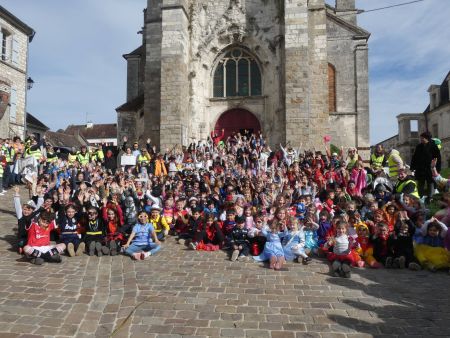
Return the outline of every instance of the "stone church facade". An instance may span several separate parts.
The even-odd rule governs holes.
[[[333,144],[345,146],[356,146],[362,151],[369,150],[368,57],[368,32],[357,26],[355,0],[336,0],[334,8],[321,0],[150,0],[144,13],[143,43],[138,49],[124,56],[128,64],[127,87],[127,102],[118,108],[118,138],[128,135],[142,141],[149,137],[162,149],[207,138],[211,131],[224,129],[226,136],[235,131],[263,131],[271,145],[290,141],[293,146],[311,147],[320,145],[324,135],[331,135]]]

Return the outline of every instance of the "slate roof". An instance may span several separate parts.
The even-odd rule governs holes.
[[[444,105],[449,103],[450,100],[449,95],[449,85],[448,81],[450,77],[450,70],[445,77],[441,85],[440,86],[440,101],[438,106],[433,109],[436,109]],[[428,105],[424,112],[425,113],[431,112],[430,111],[430,105]]]
[[[117,124],[94,124],[90,129],[85,125],[70,125],[66,128],[65,133],[72,135],[76,135],[78,134],[82,136],[86,139],[102,139],[117,138]]]
[[[81,136],[72,135],[62,132],[57,132],[47,131],[45,134],[46,138],[46,142],[50,143],[52,146],[57,147],[79,147],[83,145],[88,145],[88,142]]]
[[[4,18],[4,19],[12,25],[16,27],[26,34],[29,38],[30,43],[33,39],[35,35],[35,31],[30,27],[2,6],[0,6],[0,17]]]
[[[27,126],[31,125],[39,129],[49,130],[50,128],[48,127],[34,116],[31,113],[27,112],[27,116],[26,121]]]

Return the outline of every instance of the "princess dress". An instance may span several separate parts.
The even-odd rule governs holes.
[[[285,258],[288,261],[292,261],[300,255],[302,254],[305,255],[305,235],[303,231],[293,231],[295,232],[290,232],[283,238],[283,242],[284,246],[283,247]]]
[[[284,251],[281,242],[282,238],[283,238],[287,235],[287,231],[283,232],[273,233],[266,230],[262,230],[262,233],[267,239],[263,252],[258,256],[254,256],[253,259],[259,262],[270,260],[269,259],[274,256],[277,257],[284,257]]]

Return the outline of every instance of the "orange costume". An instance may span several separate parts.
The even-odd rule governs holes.
[[[357,252],[367,265],[373,268],[380,268],[381,264],[377,262],[373,255],[373,247],[370,241],[369,234],[369,230],[368,226],[364,223],[359,223],[357,226],[357,232],[358,236],[356,240],[358,245]]]

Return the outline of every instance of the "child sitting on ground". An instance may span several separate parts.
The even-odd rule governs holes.
[[[80,256],[84,253],[85,247],[85,243],[81,241],[80,237],[78,233],[79,226],[78,222],[77,211],[73,204],[69,204],[59,209],[57,223],[60,230],[60,241],[65,244],[69,257]]]
[[[311,262],[311,258],[306,254],[305,249],[305,235],[302,228],[299,230],[299,220],[292,216],[288,225],[288,233],[283,239],[283,247],[285,255],[286,260],[290,261],[295,260],[293,261],[301,262],[306,265]]]
[[[267,240],[262,254],[253,258],[257,261],[270,261],[270,269],[279,270],[284,266],[285,260],[284,251],[281,242],[282,238],[286,235],[285,229],[282,228],[282,224],[279,223],[274,220],[271,224],[269,229],[262,229],[262,233],[266,236]]]
[[[138,222],[133,228],[130,236],[127,242],[124,246],[125,250],[125,254],[136,260],[143,260],[153,255],[161,249],[160,242],[158,239],[153,227],[149,222],[147,212],[140,212],[138,216]]]
[[[423,239],[421,244],[416,245],[415,251],[415,255],[422,267],[434,272],[440,269],[445,269],[450,267],[449,254],[444,247],[444,238],[446,237],[448,229],[445,224],[433,217],[422,226]]]
[[[31,263],[38,265],[42,265],[44,261],[56,263],[60,263],[62,260],[60,255],[65,249],[65,244],[61,243],[56,245],[50,245],[50,233],[55,229],[55,225],[53,215],[46,211],[42,211],[39,215],[37,222],[32,222],[28,231],[28,239],[27,244],[24,248],[24,252],[31,258]]]
[[[346,221],[342,221],[337,224],[336,229],[336,234],[334,238],[330,238],[324,245],[324,249],[329,249],[327,248],[333,247],[333,251],[328,253],[328,260],[332,263],[331,267],[333,274],[333,276],[337,277],[341,276],[346,278],[350,278],[351,274],[351,265],[353,264],[354,256],[351,249],[350,242],[347,232],[348,225]]]
[[[232,230],[231,235],[232,254],[230,260],[233,261],[239,260],[240,261],[246,261],[248,257],[250,249],[248,236],[249,230],[245,227],[246,223],[246,220],[244,216],[236,217],[236,227]]]

